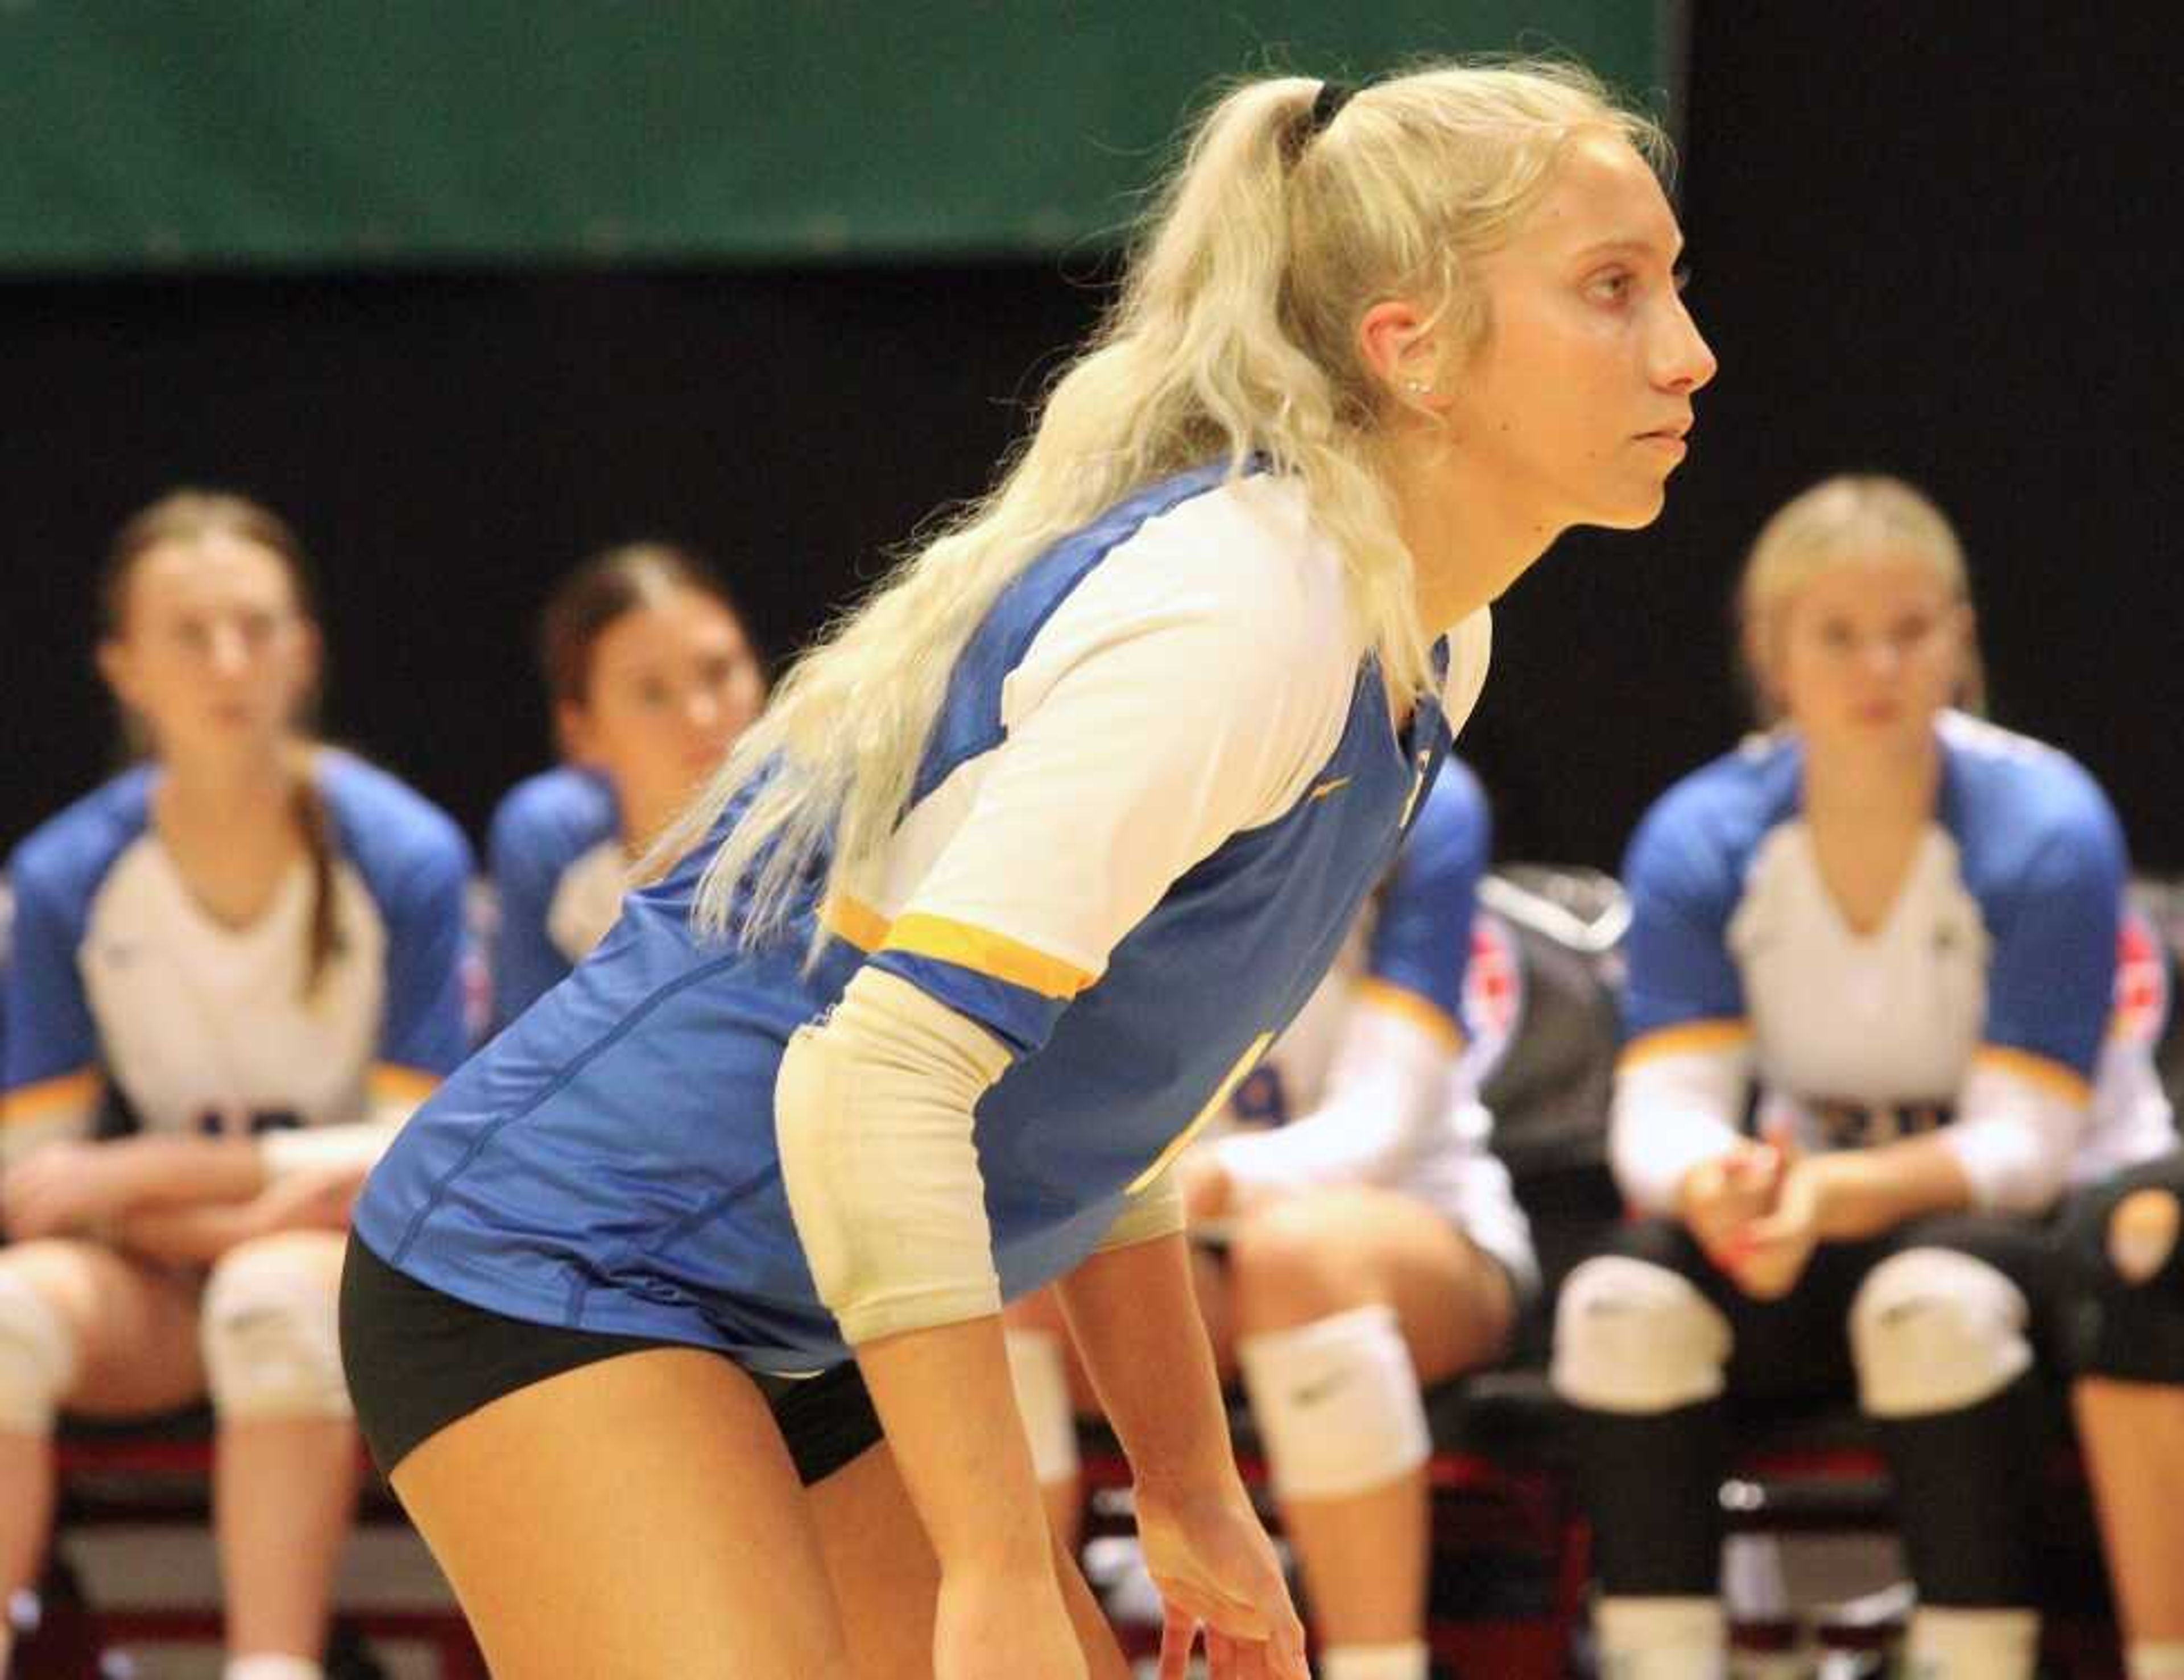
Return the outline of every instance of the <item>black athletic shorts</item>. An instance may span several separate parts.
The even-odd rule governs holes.
[[[621,1354],[687,1343],[528,1322],[465,1303],[394,1270],[352,1234],[348,1244],[340,1292],[340,1329],[344,1369],[365,1442],[382,1473],[391,1472],[412,1449],[441,1429],[497,1399],[554,1375]],[[794,1379],[749,1372],[769,1402],[804,1484],[822,1481],[881,1440],[883,1432],[860,1371],[853,1359],[811,1378]]]

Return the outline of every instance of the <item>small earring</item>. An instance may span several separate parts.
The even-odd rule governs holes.
[[[1423,397],[1430,393],[1432,387],[1429,381],[1415,379],[1407,379],[1403,383],[1405,391],[1412,396]]]

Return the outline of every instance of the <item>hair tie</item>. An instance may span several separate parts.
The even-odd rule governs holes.
[[[1327,129],[1358,90],[1356,85],[1330,79],[1323,81],[1310,108],[1306,142]]]

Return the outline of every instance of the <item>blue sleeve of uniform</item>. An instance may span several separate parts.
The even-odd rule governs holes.
[[[86,906],[60,882],[24,864],[20,852],[10,873],[15,902],[11,952],[6,965],[4,1005],[0,1008],[8,1026],[0,1049],[0,1090],[10,1094],[94,1067],[99,1060],[98,1034],[78,970],[77,956],[85,932]]]
[[[1462,1005],[1478,886],[1490,853],[1490,822],[1485,801],[1476,781],[1463,765],[1451,759],[1429,793],[1388,880],[1368,956],[1368,976],[1423,1000],[1460,1034],[1464,1029]]]
[[[521,789],[503,800],[494,816],[489,842],[491,871],[497,900],[498,922],[491,962],[494,1028],[510,1021],[569,973],[571,965],[549,932],[549,915],[561,865],[554,848],[543,843],[540,823],[520,800]]]
[[[1698,802],[1674,793],[1647,813],[1630,845],[1622,871],[1633,916],[1627,940],[1627,983],[1623,1004],[1625,1040],[1633,1042],[1666,1030],[1705,1022],[1741,1021],[1746,1011],[1741,981],[1727,943],[1728,925],[1741,892],[1743,859],[1709,831]]]
[[[1978,893],[1991,938],[1984,1042],[1988,1046],[2041,1057],[2091,1081],[2113,1006],[2120,917],[2127,869],[2118,825],[2103,801],[2072,813],[2069,822],[2045,837],[2020,869]]]
[[[440,1076],[454,1071],[467,1053],[464,1001],[465,894],[471,862],[469,847],[450,825],[415,848],[415,854],[390,884],[380,906],[387,924],[385,1010],[378,1060],[384,1065]]]

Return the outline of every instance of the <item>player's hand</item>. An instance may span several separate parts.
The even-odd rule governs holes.
[[[1781,1190],[1785,1163],[1780,1144],[1743,1141],[1725,1153],[1698,1164],[1686,1173],[1678,1192],[1677,1213],[1691,1236],[1719,1270],[1733,1273],[1750,1225],[1774,1211]]]
[[[1206,1486],[1174,1489],[1140,1481],[1136,1490],[1137,1520],[1145,1563],[1166,1606],[1158,1680],[1184,1680],[1192,1651],[1202,1631],[1211,1680],[1308,1680],[1303,1628],[1290,1598],[1273,1548],[1240,1481],[1231,1472]]]
[[[274,1181],[243,1207],[244,1221],[253,1235],[268,1235],[287,1231],[304,1230],[347,1231],[354,1205],[368,1171],[353,1163],[295,1170]]]
[[[1727,1271],[1743,1293],[1758,1300],[1776,1300],[1791,1293],[1808,1265],[1819,1241],[1828,1187],[1825,1160],[1805,1158],[1785,1138],[1777,1147],[1784,1164],[1774,1210],[1745,1226],[1736,1240]]]
[[[933,1680],[1089,1680],[1086,1661],[1070,1620],[1050,1561],[1034,1574],[965,1569],[944,1572],[937,1602],[933,1655]]]
[[[136,1188],[118,1152],[89,1142],[62,1141],[47,1144],[0,1175],[0,1223],[11,1240],[89,1233],[123,1213],[133,1198]]]

